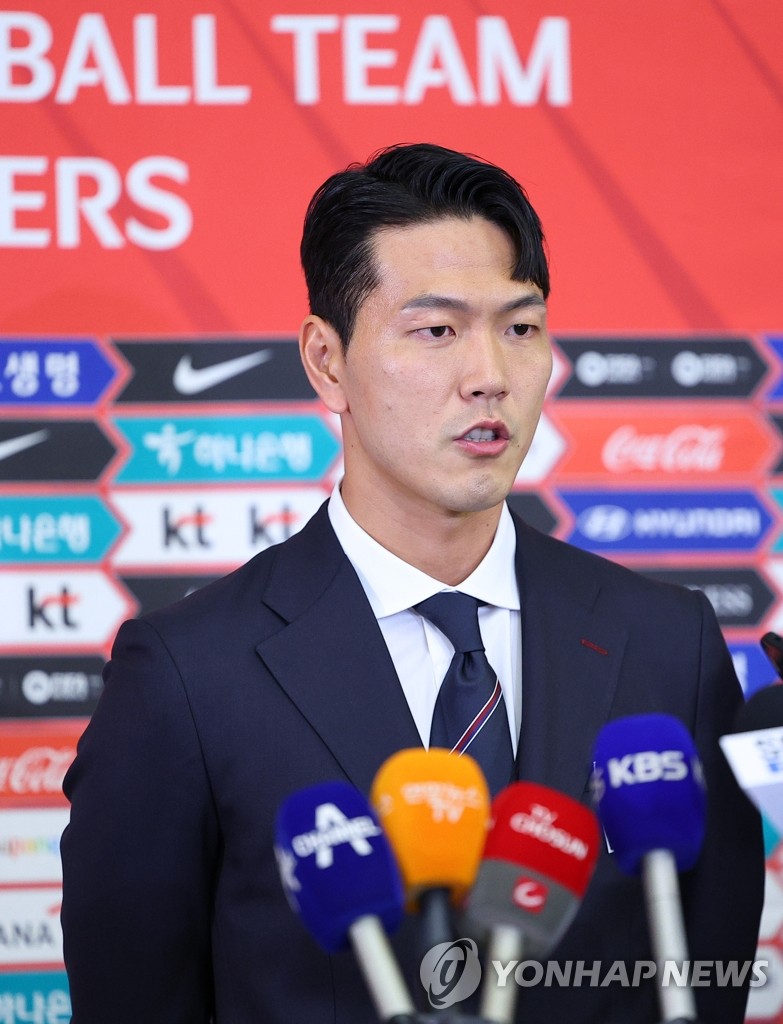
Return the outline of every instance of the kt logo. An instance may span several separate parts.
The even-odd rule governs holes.
[[[79,629],[78,623],[73,619],[73,606],[79,603],[80,598],[72,593],[65,584],[58,594],[38,597],[34,588],[28,587],[28,625],[31,630],[41,627],[51,630],[62,628],[71,629]]]
[[[206,527],[213,521],[213,517],[205,513],[201,506],[197,506],[193,514],[173,518],[168,507],[163,509],[163,537],[164,547],[168,548],[174,545],[187,549],[192,546],[207,548],[212,546],[206,535]]]
[[[291,528],[296,526],[301,516],[288,505],[283,505],[279,512],[260,516],[256,507],[252,506],[250,510],[250,538],[251,544],[255,545],[260,542],[267,542],[272,544],[281,539],[286,540],[296,531]],[[269,527],[277,527],[282,535],[278,538],[272,537]]]

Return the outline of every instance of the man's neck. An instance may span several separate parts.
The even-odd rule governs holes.
[[[431,517],[423,516],[412,521],[407,517],[397,514],[397,509],[370,505],[364,502],[358,508],[344,488],[341,493],[347,509],[354,521],[380,544],[395,555],[435,579],[447,585],[456,587],[475,570],[487,553],[494,539],[502,509],[502,504],[484,511],[448,514],[440,513]]]

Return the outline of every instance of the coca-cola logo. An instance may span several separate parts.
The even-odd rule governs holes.
[[[16,757],[0,757],[0,795],[6,794],[21,795],[60,794],[64,776],[75,755],[75,750],[71,747],[57,748],[41,746],[28,748]]]
[[[603,462],[607,470],[614,473],[633,471],[680,473],[696,472],[707,473],[720,471],[725,455],[726,430],[719,426],[704,426],[697,424],[680,425],[668,433],[642,434],[632,425],[624,425],[613,432],[607,440],[602,451]]]

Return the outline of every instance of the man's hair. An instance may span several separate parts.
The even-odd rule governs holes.
[[[373,247],[375,235],[379,229],[429,223],[451,217],[466,219],[481,217],[505,230],[512,244],[515,258],[511,279],[535,283],[546,297],[549,292],[549,274],[542,226],[522,187],[507,171],[476,157],[434,145],[420,144],[391,146],[374,154],[366,164],[354,164],[328,178],[315,193],[306,212],[301,249],[301,258],[307,284],[311,312],[331,323],[347,349],[359,308],[378,283]]]

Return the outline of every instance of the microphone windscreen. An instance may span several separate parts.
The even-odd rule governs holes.
[[[525,936],[528,952],[545,953],[557,943],[571,922],[592,875],[600,845],[600,830],[595,814],[581,803],[551,788],[521,781],[499,792],[492,805],[492,822],[476,883],[469,897],[467,913],[470,921],[487,930],[501,924],[513,927]]]
[[[395,930],[402,918],[404,901],[401,878],[392,851],[374,812],[362,794],[349,784],[337,781],[315,785],[295,793],[286,800],[278,812],[275,829],[275,849],[282,882],[290,903],[319,944],[331,953],[349,945],[349,928],[359,918],[369,915],[378,917],[387,931]]]
[[[454,902],[460,902],[473,882],[479,864],[489,818],[489,795],[485,779],[477,763],[468,754],[458,755],[440,748],[403,750],[390,757],[379,769],[372,786],[371,799],[395,852],[409,899],[413,904],[424,889],[449,888]]]
[[[591,877],[599,849],[599,825],[594,811],[557,790],[539,784],[520,782],[511,785],[499,793],[492,805],[492,826],[487,838],[484,858],[510,861],[539,871],[581,898]]]
[[[736,733],[753,732],[766,729],[783,727],[783,685],[779,683],[774,683],[756,691],[740,708],[735,719],[732,732]]]
[[[607,724],[598,735],[594,750],[593,794],[608,842],[622,870],[629,874],[639,874],[644,856],[654,850],[669,850],[674,856],[678,870],[687,870],[695,864],[703,842],[706,822],[706,793],[701,765],[690,733],[679,720],[666,714],[647,714],[618,719]]]
[[[767,837],[772,826],[778,833],[783,832],[783,685],[775,683],[755,692],[739,710],[734,721],[731,733],[720,738],[721,748],[741,789],[767,820]]]

